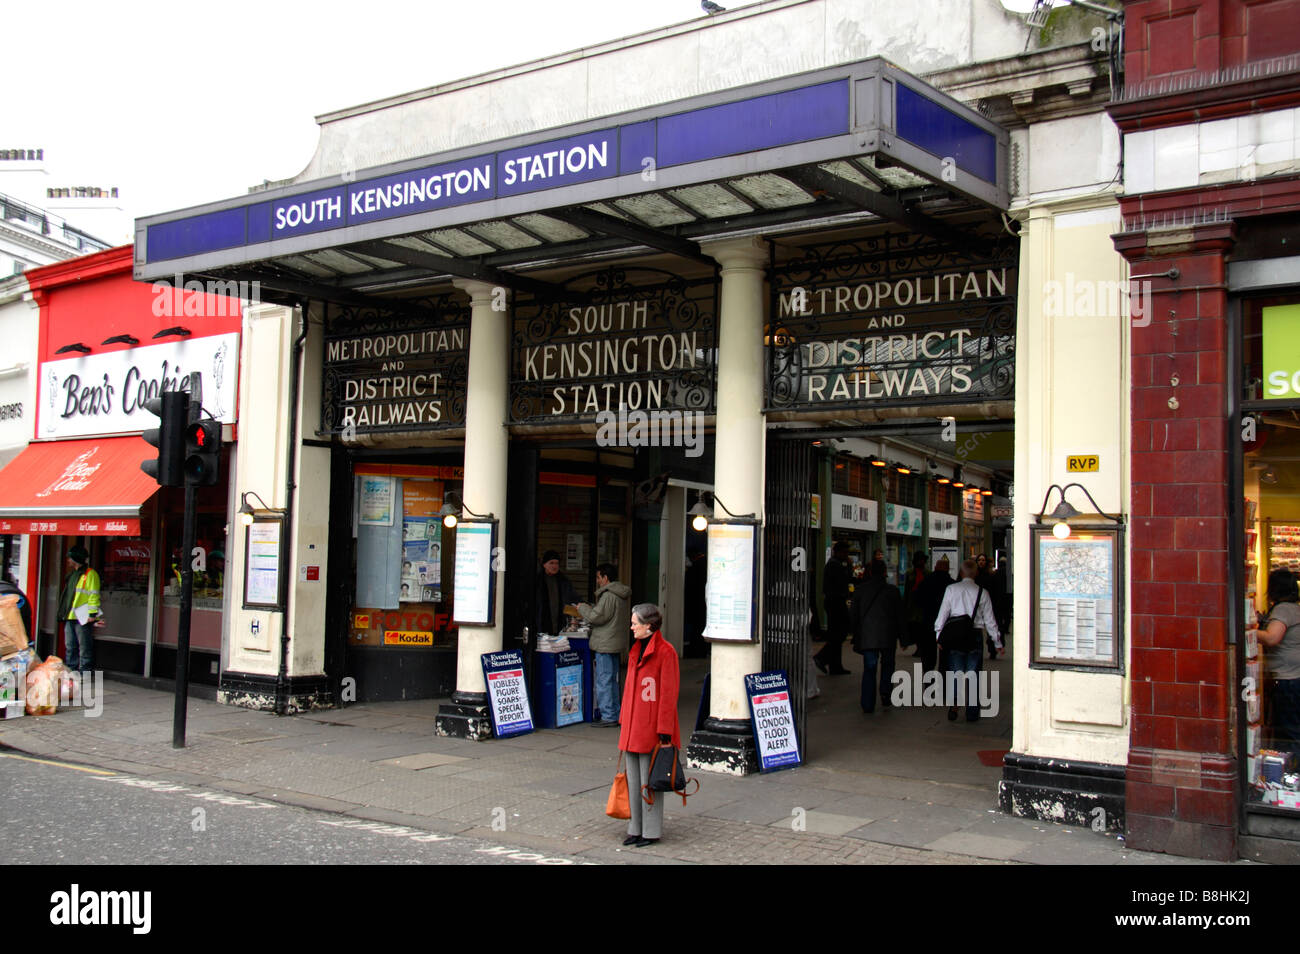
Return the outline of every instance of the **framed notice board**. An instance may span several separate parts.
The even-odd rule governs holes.
[[[1031,622],[1032,644],[1031,666],[1035,668],[1064,668],[1091,671],[1123,672],[1123,574],[1124,532],[1122,527],[1072,527],[1070,536],[1064,539],[1054,537],[1051,527],[1031,526]]]
[[[705,638],[712,641],[751,642],[758,640],[758,621],[759,526],[753,522],[711,523],[707,531],[707,551],[708,579],[706,590],[706,617]]]
[[[245,551],[243,593],[243,609],[283,611],[285,607],[283,544],[283,516],[258,517],[245,528]]]
[[[456,527],[454,566],[454,622],[459,625],[493,626],[495,617],[495,573],[493,558],[497,543],[497,521],[460,521]]]

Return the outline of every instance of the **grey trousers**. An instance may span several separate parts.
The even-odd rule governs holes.
[[[664,801],[667,792],[653,792],[655,800],[653,807],[646,805],[642,799],[641,788],[648,779],[650,768],[650,753],[643,754],[627,752],[625,762],[629,794],[630,814],[628,834],[650,839],[658,839],[662,836]]]

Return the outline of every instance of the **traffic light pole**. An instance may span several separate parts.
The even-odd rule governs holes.
[[[185,748],[185,742],[189,674],[189,655],[193,583],[193,552],[195,544],[195,529],[196,489],[192,480],[185,483],[185,493],[181,557],[181,596],[179,616],[177,653],[175,676],[175,695],[173,729],[173,748]]]

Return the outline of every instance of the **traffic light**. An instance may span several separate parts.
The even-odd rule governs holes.
[[[141,469],[156,480],[160,486],[171,486],[176,487],[184,485],[184,447],[189,398],[185,392],[165,391],[155,398],[146,401],[143,405],[144,409],[160,418],[160,428],[144,430],[142,437],[146,442],[158,448],[158,458],[141,462]]]
[[[213,420],[204,420],[190,423],[185,430],[184,480],[197,486],[212,485],[217,484],[222,440],[220,423]]]

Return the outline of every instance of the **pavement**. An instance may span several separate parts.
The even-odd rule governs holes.
[[[995,719],[949,723],[944,709],[905,708],[863,716],[858,705],[859,676],[820,677],[821,694],[809,704],[808,763],[794,769],[740,778],[696,771],[701,790],[684,807],[675,795],[667,801],[664,838],[643,850],[620,847],[626,823],[606,818],[603,808],[617,761],[617,730],[584,724],[480,743],[434,735],[437,700],[358,704],[284,717],[190,697],[185,749],[172,748],[173,694],[124,682],[106,680],[101,713],[70,707],[53,714],[0,721],[0,744],[36,757],[89,765],[143,780],[192,786],[359,819],[577,857],[594,863],[723,864],[1202,864],[1184,858],[1133,851],[1117,835],[1009,816],[997,811],[998,765],[1010,737],[1010,686],[1000,688],[1006,703]],[[693,724],[705,672],[704,661],[683,660],[681,710],[683,733]],[[275,862],[273,857],[248,857],[248,863]],[[897,665],[910,668],[911,658],[900,653]],[[846,653],[846,666],[861,665],[858,657]]]

